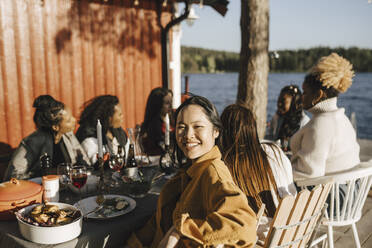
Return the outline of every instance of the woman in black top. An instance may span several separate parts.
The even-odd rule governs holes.
[[[41,176],[45,173],[40,163],[40,157],[47,154],[50,158],[51,166],[55,168],[59,163],[73,163],[90,164],[85,152],[73,133],[75,127],[76,121],[72,115],[70,109],[66,107],[63,103],[56,100],[51,95],[41,95],[34,100],[33,107],[36,109],[33,117],[37,130],[22,140],[16,151],[15,151],[5,174],[4,180],[8,180],[12,177],[24,179]]]

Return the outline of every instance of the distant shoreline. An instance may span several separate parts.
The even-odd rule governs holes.
[[[269,64],[271,72],[297,73],[303,73],[309,70],[316,62],[320,57],[328,55],[333,52],[335,52],[349,60],[353,65],[353,69],[357,72],[372,72],[372,49],[352,47],[348,48],[339,47],[335,48],[325,47],[313,47],[315,48],[291,50],[285,50],[269,51]],[[211,73],[238,72],[240,67],[240,62],[239,53],[206,49],[202,48],[182,46],[181,49],[181,69],[182,73]]]

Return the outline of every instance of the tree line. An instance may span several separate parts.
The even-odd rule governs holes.
[[[281,50],[269,52],[269,64],[271,72],[306,72],[317,62],[320,57],[329,55],[330,53],[335,52],[349,60],[353,65],[354,70],[358,72],[372,72],[372,49],[366,49],[354,47],[346,48],[314,47],[316,48],[293,50]],[[181,67],[182,73],[205,73],[228,72],[239,72],[239,53],[213,50],[193,47],[181,46]]]

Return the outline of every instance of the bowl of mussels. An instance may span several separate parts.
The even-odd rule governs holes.
[[[50,202],[46,204],[36,204],[28,206],[16,212],[16,216],[21,234],[26,239],[39,244],[55,244],[65,242],[74,239],[80,235],[82,228],[82,214],[79,209],[69,204],[54,202]]]

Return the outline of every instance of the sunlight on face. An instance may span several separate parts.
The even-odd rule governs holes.
[[[72,131],[74,131],[76,123],[76,119],[74,118],[70,109],[66,107],[61,113],[62,115],[62,119],[58,126],[59,128],[58,132],[62,134]]]
[[[292,99],[292,98],[289,94],[283,93],[285,94],[280,94],[279,99],[278,97],[277,107],[277,111],[279,115],[283,115],[287,113],[289,110],[291,105]]]
[[[112,117],[110,117],[110,126],[114,128],[118,128],[121,127],[121,124],[123,120],[123,116],[121,108],[119,104],[116,104],[114,108],[114,113]]]
[[[177,118],[176,127],[176,137],[177,143],[179,147],[183,152],[188,159],[194,160],[200,157],[208,152],[212,149],[215,144],[215,140],[218,136],[219,132],[215,129],[212,123],[211,123],[201,107],[197,105],[190,105],[181,110]]]

